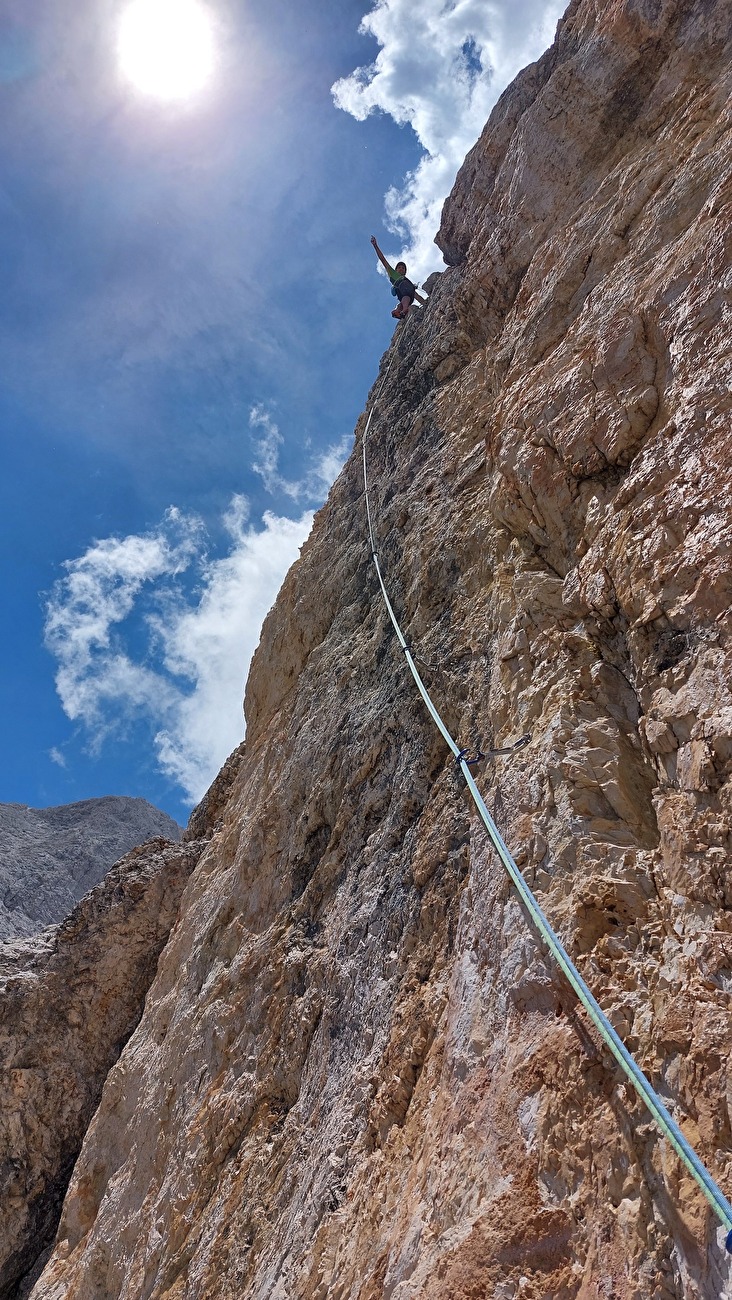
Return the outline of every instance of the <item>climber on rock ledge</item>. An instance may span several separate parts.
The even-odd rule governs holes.
[[[376,238],[372,235],[371,242],[380,261],[388,274],[392,287],[392,294],[399,299],[399,306],[391,312],[392,316],[399,320],[406,319],[414,299],[423,304],[426,300],[416,292],[416,286],[406,276],[406,264],[402,261],[398,262],[394,268],[389,264],[379,247]]]

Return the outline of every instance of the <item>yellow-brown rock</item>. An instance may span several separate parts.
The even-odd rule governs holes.
[[[449,263],[423,312],[398,329],[369,445],[377,544],[393,602],[446,721],[462,744],[501,744],[531,730],[530,746],[482,768],[478,780],[523,871],[606,1011],[727,1194],[732,1192],[729,1052],[732,975],[731,388],[730,331],[732,10],[727,0],[572,0],[552,50],[508,89],[458,177],[438,237]],[[724,1237],[703,1199],[602,1050],[512,896],[443,744],[413,687],[381,601],[366,539],[359,443],[268,618],[246,691],[247,737],[210,842],[192,879],[139,1026],[108,1078],[66,1198],[55,1251],[33,1293],[34,1300],[707,1300],[732,1295]]]

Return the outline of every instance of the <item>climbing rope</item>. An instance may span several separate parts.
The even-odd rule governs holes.
[[[548,921],[514,861],[479,791],[470,768],[478,759],[469,750],[460,748],[445,725],[421,677],[391,604],[378,559],[369,495],[367,467],[367,439],[374,413],[396,355],[395,348],[372,403],[362,440],[364,490],[371,554],[385,606],[414,681],[429,713],[460,768],[476,807],[500,860],[539,933],[610,1051],[652,1115],[660,1131],[669,1141],[726,1229],[726,1249],[732,1253],[732,1206],[686,1139],[681,1130],[607,1018]],[[522,737],[516,745],[493,753],[509,752],[528,741],[529,737]]]

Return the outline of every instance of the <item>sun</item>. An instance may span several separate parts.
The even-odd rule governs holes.
[[[178,100],[187,98],[201,90],[211,76],[214,64],[214,42],[211,18],[205,7],[197,0],[132,0],[122,12],[118,34],[118,50],[121,70],[138,90],[164,100]]]

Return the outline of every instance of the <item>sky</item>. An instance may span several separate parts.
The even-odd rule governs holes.
[[[394,328],[388,286],[369,245],[372,232],[393,262],[403,256],[417,281],[444,264],[433,242],[441,207],[460,165],[506,83],[549,45],[564,5],[553,0],[297,0],[0,0],[0,378],[2,626],[0,641],[0,800],[42,807],[107,794],[142,795],[183,822],[243,733],[243,688],[261,624],[353,442],[351,434]],[[184,48],[189,16],[195,40]]]

